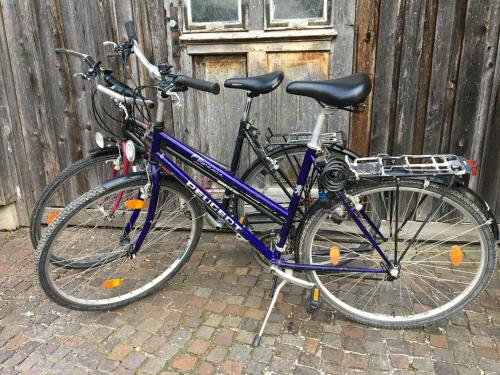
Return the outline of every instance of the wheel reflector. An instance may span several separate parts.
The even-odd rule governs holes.
[[[134,199],[130,200],[126,200],[124,204],[127,209],[140,209],[145,208],[146,204],[147,203],[143,200],[137,199]]]
[[[330,248],[330,261],[333,265],[337,265],[339,263],[340,257],[340,248],[337,246],[335,245]]]
[[[54,211],[48,216],[47,221],[47,223],[50,224],[55,220],[59,213],[60,212]]]
[[[123,279],[108,279],[110,280],[106,280],[102,283],[103,287],[108,289],[115,288],[123,284]]]
[[[451,264],[455,267],[459,266],[463,260],[463,253],[460,247],[456,245],[455,245],[451,247],[450,252],[450,260]]]

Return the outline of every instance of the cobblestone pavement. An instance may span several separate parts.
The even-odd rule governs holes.
[[[285,287],[260,348],[252,349],[250,344],[269,303],[268,293],[272,282],[270,275],[262,273],[258,266],[252,262],[248,246],[229,235],[204,234],[198,248],[185,268],[161,292],[121,309],[110,312],[80,312],[68,310],[49,302],[36,283],[33,272],[33,254],[26,229],[11,233],[0,233],[0,373],[62,373],[171,374],[175,373],[224,374],[345,374],[381,373],[404,374],[485,374],[500,373],[500,278],[498,270],[486,293],[466,311],[439,326],[410,330],[381,330],[353,323],[335,315],[324,307],[312,316],[305,311],[303,290],[293,287]]]

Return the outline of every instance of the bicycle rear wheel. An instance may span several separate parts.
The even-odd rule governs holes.
[[[110,309],[125,305],[152,293],[163,286],[182,266],[189,258],[198,242],[203,224],[203,210],[196,197],[171,177],[162,176],[157,214],[154,220],[154,226],[147,235],[138,253],[132,257],[131,250],[138,237],[146,216],[146,209],[127,209],[131,201],[135,204],[147,194],[148,180],[145,174],[140,173],[113,180],[93,189],[77,199],[64,209],[44,234],[37,249],[36,269],[42,289],[54,302],[69,308],[83,310],[99,310]],[[124,229],[133,214],[139,214],[129,235],[124,235]],[[95,263],[85,269],[71,268],[71,262]],[[64,259],[64,263],[52,261],[53,257]]]
[[[374,221],[386,241],[379,235],[374,238],[391,262],[399,260],[399,273],[395,278],[387,273],[369,273],[381,268],[382,258],[362,233],[340,202],[333,202],[332,207],[327,208],[317,205],[309,214],[300,237],[302,262],[309,264],[343,264],[345,270],[341,272],[328,272],[312,271],[306,272],[307,278],[312,281],[320,288],[322,297],[338,311],[350,319],[370,325],[389,328],[407,328],[434,323],[459,311],[477,298],[486,287],[493,273],[496,256],[494,240],[489,221],[477,206],[465,196],[453,189],[437,184],[413,180],[403,180],[397,184],[393,181],[380,182],[376,184],[362,183],[347,191]],[[353,268],[363,268],[366,272],[355,272]],[[344,219],[338,224],[338,217]],[[332,218],[337,218],[337,224]]]

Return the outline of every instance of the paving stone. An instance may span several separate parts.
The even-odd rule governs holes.
[[[4,349],[0,349],[0,363],[2,363],[12,356],[15,352],[15,350]]]
[[[132,370],[134,370],[138,368],[147,358],[147,357],[144,353],[140,353],[140,352],[135,351],[131,353],[127,356],[127,358],[123,361],[122,365],[126,368]]]
[[[140,373],[149,374],[156,374],[160,372],[166,365],[167,361],[163,359],[155,357],[154,358],[150,358],[146,360],[142,366],[140,368]]]
[[[229,356],[227,357],[231,360],[239,362],[246,362],[250,359],[251,355],[251,347],[248,345],[244,344],[234,343],[231,347],[229,351]]]
[[[194,369],[197,359],[197,358],[191,355],[187,354],[181,354],[173,359],[171,365],[174,369],[177,369],[183,371],[189,371],[193,369]]]
[[[128,355],[128,354],[132,352],[134,348],[131,345],[127,344],[120,344],[116,346],[113,349],[107,356],[108,359],[116,361],[121,361],[125,359]]]
[[[390,369],[390,365],[389,361],[385,356],[372,354],[373,355],[369,355],[368,360],[368,368],[376,370],[388,370]]]
[[[457,373],[456,369],[454,368],[452,364],[444,362],[438,361],[434,363],[434,370],[436,374],[437,375],[452,375]]]
[[[205,353],[208,348],[210,344],[208,341],[200,339],[194,339],[189,345],[187,351],[191,353],[200,355],[201,354]]]
[[[206,360],[216,363],[221,363],[225,358],[228,352],[228,349],[224,347],[218,346],[217,346],[211,350],[206,358],[208,359]]]
[[[199,366],[198,373],[198,374],[203,375],[210,375],[215,373],[216,371],[216,369],[214,365],[208,362],[204,362]]]
[[[258,362],[254,360],[252,360],[247,363],[246,372],[247,373],[251,375],[261,375],[265,373],[266,364]]]
[[[344,355],[342,350],[335,348],[327,347],[323,346],[321,350],[322,350],[321,355],[324,360],[329,362],[336,363],[340,364],[342,362],[343,356]]]

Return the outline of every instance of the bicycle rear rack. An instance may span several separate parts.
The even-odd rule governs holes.
[[[467,161],[464,157],[449,154],[435,155],[413,155],[391,156],[384,154],[373,157],[357,158],[351,162],[347,156],[345,160],[354,176],[358,179],[362,177],[372,177],[427,176],[449,175],[462,176],[460,175],[470,174],[472,167],[468,165]]]
[[[307,144],[311,137],[312,133],[308,132],[280,133],[274,134],[270,128],[267,128],[265,136],[268,144]],[[340,131],[335,131],[337,132],[323,133],[320,138],[323,144],[336,144],[345,147],[345,136],[344,132]]]

